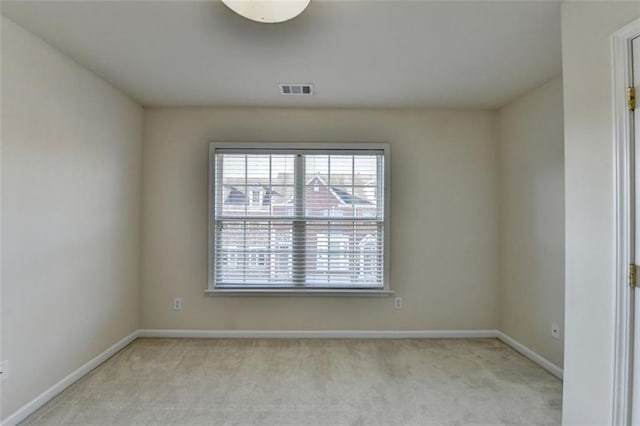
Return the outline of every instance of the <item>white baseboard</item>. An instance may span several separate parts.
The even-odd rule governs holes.
[[[14,426],[34,412],[72,384],[90,372],[133,341],[139,337],[150,338],[255,338],[310,339],[403,339],[414,338],[418,339],[497,338],[562,380],[564,370],[504,333],[497,330],[412,330],[408,331],[386,330],[382,331],[356,330],[336,330],[314,331],[292,330],[198,330],[142,329],[133,332],[110,347],[55,384],[2,421],[2,426]]]
[[[563,378],[563,369],[537,353],[501,331],[496,331],[496,337],[503,342],[511,347],[555,376],[561,379]]]
[[[387,331],[351,330],[329,330],[315,331],[293,330],[184,330],[140,329],[138,337],[159,338],[250,338],[315,339],[361,339],[365,338],[378,339],[398,339],[417,338],[430,339],[441,338],[445,339],[458,338],[496,338],[496,330],[419,330],[401,331],[391,330]]]
[[[35,398],[20,408],[2,421],[2,426],[14,426],[16,425],[78,380],[90,372],[133,341],[138,337],[139,331],[136,330],[113,345],[68,375]]]

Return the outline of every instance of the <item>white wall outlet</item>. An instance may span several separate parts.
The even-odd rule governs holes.
[[[402,307],[402,297],[399,296],[395,298],[394,303],[394,308],[397,309],[401,309]]]
[[[9,365],[9,361],[2,361],[4,362],[0,362],[0,382],[4,382],[8,377]]]
[[[173,310],[176,311],[180,311],[182,308],[182,299],[178,297],[177,297],[173,299]]]
[[[561,335],[560,325],[557,323],[552,323],[551,329],[551,333],[552,337],[556,339],[560,339]]]

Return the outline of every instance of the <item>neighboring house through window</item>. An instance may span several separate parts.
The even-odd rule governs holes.
[[[210,252],[209,291],[236,291],[355,292],[388,291],[388,196],[389,174],[388,167],[389,149],[387,144],[354,144],[348,145],[322,144],[252,144],[212,143],[210,157]]]

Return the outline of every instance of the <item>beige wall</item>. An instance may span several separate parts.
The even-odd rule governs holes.
[[[2,384],[2,418],[6,417],[89,360],[137,328],[139,323],[139,255],[142,124],[143,110],[106,83],[7,19],[2,18],[2,358],[9,361],[9,379]]]
[[[498,133],[500,164],[500,309],[501,313],[500,330],[559,366],[563,366],[563,340],[551,337],[551,323],[557,323],[563,330],[564,318],[564,160],[562,78],[557,78],[525,95],[498,111]]]
[[[611,88],[611,34],[627,23],[640,16],[640,2],[565,2],[562,7],[563,68],[564,81],[566,225],[566,256],[565,357],[563,419],[565,424],[611,424],[612,407],[614,328],[614,280],[613,153],[613,130]]]
[[[166,329],[255,330],[263,329],[328,330],[495,329],[498,324],[498,257],[497,157],[494,112],[420,110],[204,109],[147,109],[144,154],[142,327]],[[404,308],[395,311],[392,298],[312,297],[209,297],[202,294],[207,285],[207,199],[208,141],[387,141],[391,143],[391,288],[403,297]],[[171,299],[175,296],[183,297],[183,311],[171,311]]]

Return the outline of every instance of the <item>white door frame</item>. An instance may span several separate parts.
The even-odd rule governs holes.
[[[614,377],[612,425],[629,425],[631,421],[632,395],[634,314],[633,291],[629,286],[629,265],[634,263],[633,242],[635,231],[633,218],[635,205],[634,200],[635,196],[634,156],[632,140],[633,134],[633,113],[627,109],[626,96],[627,88],[631,86],[633,81],[632,68],[632,40],[640,35],[640,19],[632,22],[612,35],[613,95],[615,178],[614,204],[615,232],[616,238],[615,247],[615,330]]]

